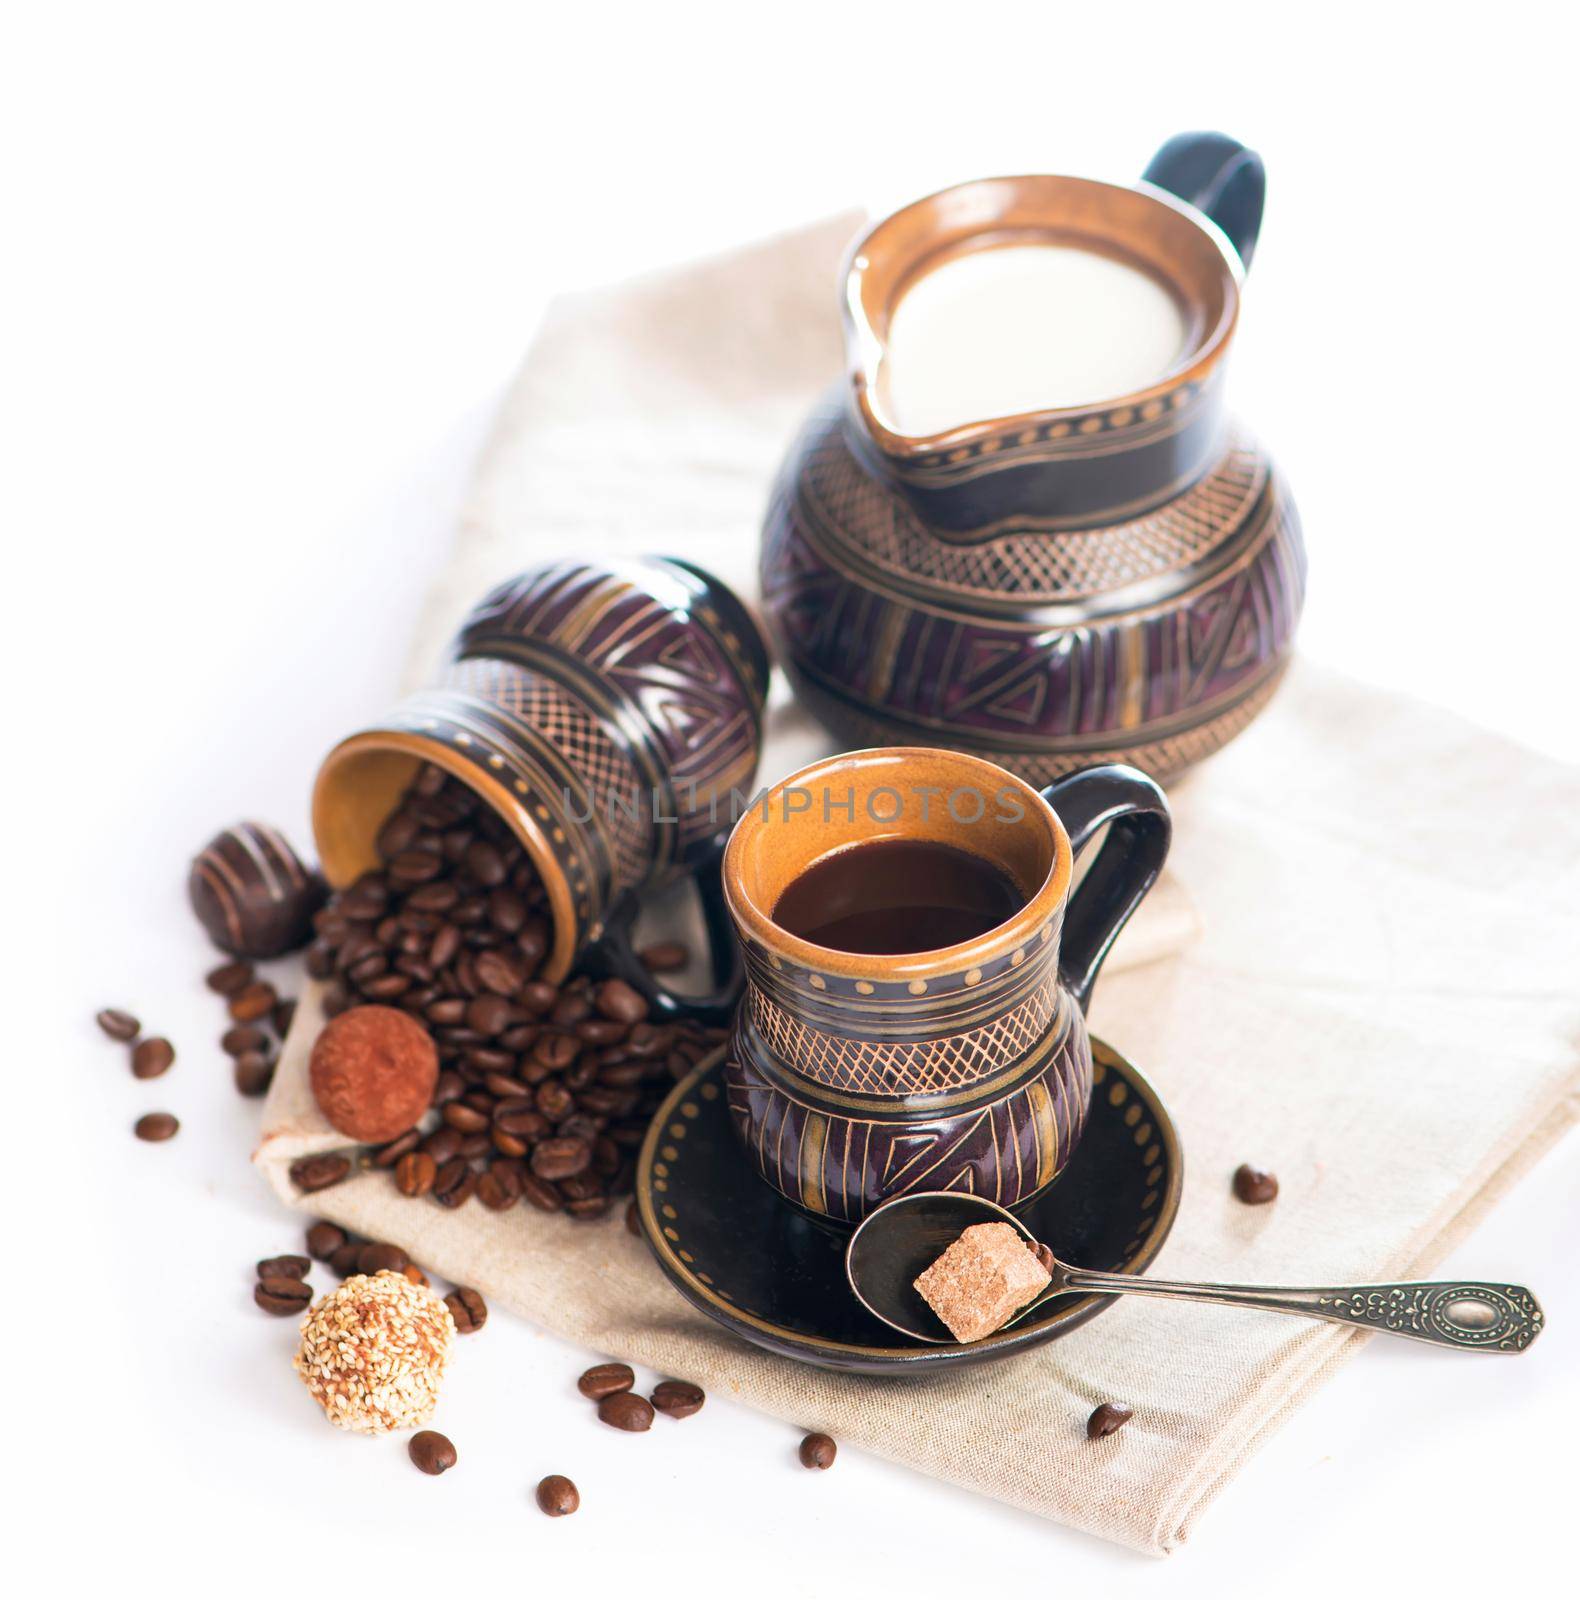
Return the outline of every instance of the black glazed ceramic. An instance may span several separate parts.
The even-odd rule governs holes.
[[[883,1375],[919,1375],[949,1364],[988,1361],[1061,1337],[1107,1308],[1113,1296],[1069,1295],[1053,1298],[1013,1327],[965,1347],[910,1341],[865,1311],[850,1291],[843,1266],[848,1230],[817,1222],[785,1202],[761,1180],[731,1129],[724,1101],[721,1053],[707,1059],[678,1084],[654,1119],[638,1163],[636,1194],[642,1227],[664,1272],[688,1301],[723,1327],[770,1351],[828,1369]],[[1089,1269],[1141,1273],[1160,1251],[1178,1210],[1183,1166],[1177,1135],[1165,1107],[1145,1078],[1101,1040],[1093,1039],[1093,1092],[1087,1129],[1066,1170],[1051,1187],[1014,1211],[1062,1260]]]

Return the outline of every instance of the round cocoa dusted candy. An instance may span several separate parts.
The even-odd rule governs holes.
[[[261,823],[242,822],[217,835],[192,862],[189,878],[189,897],[196,916],[217,947],[232,954],[253,958],[273,958],[306,945],[312,937],[312,919],[327,897],[327,886],[319,874],[305,865],[283,835]]]
[[[426,1029],[408,1014],[391,1007],[370,1005],[350,1008],[332,1019],[315,1040],[310,1057],[310,1082],[318,1107],[338,1132],[362,1143],[387,1143],[414,1127],[429,1105],[439,1073],[437,1049]]]

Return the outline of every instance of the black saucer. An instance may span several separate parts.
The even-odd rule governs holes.
[[[1115,1297],[1072,1294],[1053,1298],[1015,1326],[967,1346],[925,1344],[907,1339],[869,1314],[853,1296],[842,1260],[849,1230],[813,1221],[782,1200],[752,1169],[729,1124],[722,1088],[722,1050],[678,1083],[655,1118],[642,1150],[635,1188],[642,1226],[664,1272],[688,1301],[723,1326],[765,1349],[825,1368],[877,1374],[904,1374],[993,1359],[1060,1337],[1105,1309]],[[1167,1238],[1181,1198],[1182,1158],[1174,1126],[1152,1086],[1125,1059],[1094,1037],[1094,1089],[1086,1130],[1066,1170],[1050,1188],[1015,1212],[1058,1256],[1076,1267],[1142,1273]]]

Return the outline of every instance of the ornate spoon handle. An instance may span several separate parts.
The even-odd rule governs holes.
[[[1469,1282],[1418,1282],[1306,1288],[1184,1283],[1066,1268],[1055,1277],[1055,1292],[1070,1290],[1133,1294],[1283,1312],[1391,1333],[1423,1342],[1465,1350],[1517,1353],[1528,1347],[1542,1330],[1545,1316],[1532,1293],[1522,1286]]]

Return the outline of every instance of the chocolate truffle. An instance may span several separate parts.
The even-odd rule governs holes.
[[[349,1277],[336,1291],[316,1303],[304,1318],[294,1368],[333,1424],[352,1431],[374,1434],[422,1426],[431,1419],[453,1350],[456,1330],[448,1308],[435,1292],[393,1272]]]
[[[993,1333],[1048,1286],[1052,1277],[1023,1235],[1009,1223],[987,1223],[970,1226],[914,1281],[914,1286],[959,1343],[972,1342]]]
[[[327,899],[327,885],[316,871],[307,867],[281,834],[261,823],[242,822],[217,835],[192,862],[189,878],[189,900],[198,919],[217,947],[235,955],[256,958],[274,958],[306,945],[312,937],[312,918]]]
[[[362,1143],[383,1144],[400,1137],[416,1124],[430,1104],[439,1071],[437,1049],[426,1029],[408,1014],[388,1006],[367,1005],[343,1011],[326,1025],[313,1045],[309,1067],[310,1084],[319,1109],[338,1132]]]

